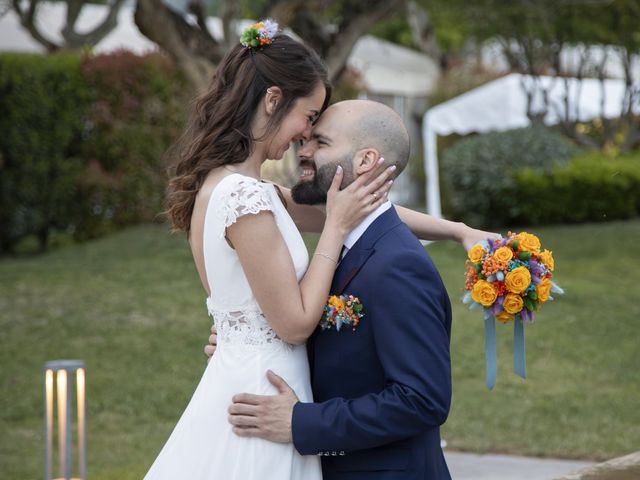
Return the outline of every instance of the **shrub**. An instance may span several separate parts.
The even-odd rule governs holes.
[[[566,165],[568,160],[577,150],[555,130],[542,126],[532,126],[526,128],[480,135],[460,141],[443,153],[441,165],[443,189],[450,215],[472,225],[489,227],[505,225],[520,212],[511,195],[517,185],[515,173],[526,168],[535,173],[550,172],[554,166]]]
[[[0,58],[0,183],[0,250],[11,250],[18,240],[28,235],[36,235],[41,249],[46,249],[51,228],[65,228],[77,195],[77,183],[86,161],[79,156],[78,142],[83,132],[84,116],[89,100],[89,92],[81,72],[79,59],[72,55],[52,55],[44,60],[40,55],[3,54]]]
[[[87,159],[89,169],[80,186],[84,196],[83,210],[76,221],[75,236],[81,239],[94,237],[124,225],[153,220],[162,209],[166,180],[166,166],[162,160],[163,152],[178,135],[183,123],[189,90],[182,88],[183,82],[166,58],[159,55],[138,56],[124,51],[85,59],[81,67],[95,99],[87,114],[88,133],[81,147],[83,157]]]
[[[160,55],[137,56],[127,52],[81,58],[76,55],[36,55],[0,54],[0,222],[0,252],[11,251],[24,237],[37,236],[41,249],[45,249],[50,233],[55,230],[70,232],[78,240],[95,237],[122,226],[155,219],[162,208],[166,178],[162,154],[179,133],[184,121],[190,91],[170,63]]]
[[[554,168],[552,172],[540,174],[528,169],[516,173],[516,188],[513,194],[515,207],[512,221],[519,223],[571,223],[631,218],[640,214],[640,152],[614,159],[608,158],[599,152],[593,152],[573,158],[568,166],[563,168]]]

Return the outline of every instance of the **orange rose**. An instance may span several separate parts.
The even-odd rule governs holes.
[[[512,260],[513,256],[513,252],[510,248],[505,246],[505,247],[498,248],[494,253],[494,258],[498,261],[504,264],[505,264]]]
[[[344,308],[344,306],[342,302],[336,295],[331,295],[328,301],[328,304],[336,309],[339,314]]]
[[[534,235],[526,232],[522,232],[515,237],[518,243],[518,250],[522,252],[539,253],[541,245],[539,239]]]
[[[539,256],[540,261],[551,271],[555,270],[554,269],[554,259],[551,251],[545,249]]]
[[[506,274],[505,281],[505,286],[509,292],[518,294],[524,292],[529,286],[531,282],[531,275],[528,269],[524,266],[520,266],[511,271]]]
[[[470,249],[468,253],[468,257],[472,262],[477,263],[481,261],[483,256],[487,253],[485,249],[480,245],[476,245]]]
[[[510,314],[504,310],[499,313],[499,314],[495,316],[496,319],[504,323],[508,322],[509,321],[514,320],[514,315]]]
[[[498,296],[496,287],[491,283],[484,280],[478,280],[471,291],[472,299],[476,302],[486,307],[490,306],[494,303]]]
[[[545,278],[536,286],[537,302],[543,304],[549,299],[551,288],[551,281],[549,278]]]
[[[524,305],[523,298],[519,295],[510,293],[505,296],[503,307],[506,312],[510,314],[515,314],[519,313],[522,309]]]

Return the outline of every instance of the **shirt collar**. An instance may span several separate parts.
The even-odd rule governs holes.
[[[390,208],[392,207],[391,201],[387,201],[379,206],[376,210],[371,213],[356,227],[348,234],[344,242],[344,246],[348,249],[351,249],[354,245],[364,233],[367,229],[376,219]]]

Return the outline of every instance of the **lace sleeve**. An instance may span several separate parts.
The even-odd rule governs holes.
[[[220,237],[224,237],[226,228],[232,225],[242,216],[249,214],[257,214],[263,211],[275,211],[272,202],[264,185],[254,179],[243,176],[240,180],[236,181],[226,194],[222,197],[218,210],[219,215],[222,221],[222,228],[220,232]]]

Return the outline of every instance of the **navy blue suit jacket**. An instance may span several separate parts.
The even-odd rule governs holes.
[[[447,419],[451,398],[450,354],[451,307],[447,293],[438,272],[421,244],[391,208],[375,220],[338,265],[331,289],[332,294],[350,294],[360,298],[365,315],[355,330],[343,326],[341,331],[317,329],[307,343],[315,403],[297,403],[294,408],[292,421],[293,443],[302,455],[322,455],[324,480],[355,479],[450,479],[440,444],[439,426]]]

